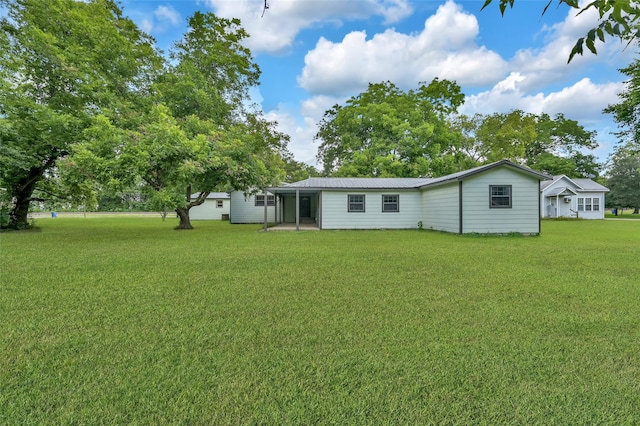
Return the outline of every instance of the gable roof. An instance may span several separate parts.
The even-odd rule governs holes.
[[[446,183],[454,181],[461,181],[475,175],[497,167],[506,166],[514,169],[522,173],[527,174],[539,180],[544,180],[552,178],[545,174],[517,164],[507,160],[502,160],[497,162],[484,165],[467,170],[435,178],[363,178],[343,177],[309,178],[301,181],[285,184],[280,187],[266,189],[271,191],[296,190],[349,189],[371,189],[375,190],[396,189],[418,189],[434,185]]]
[[[590,179],[584,178],[570,178],[565,175],[560,175],[556,176],[553,176],[553,180],[549,181],[541,182],[541,191],[543,191],[547,188],[557,183],[561,180],[564,179],[576,186],[578,191],[582,191],[609,192],[608,188]]]

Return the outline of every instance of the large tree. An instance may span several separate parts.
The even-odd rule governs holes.
[[[156,105],[148,111],[139,111],[141,118],[135,128],[124,130],[113,125],[107,117],[99,117],[89,132],[89,142],[77,149],[74,156],[79,169],[88,170],[109,187],[133,184],[132,179],[143,182],[151,204],[160,210],[175,210],[180,220],[179,229],[192,229],[189,214],[191,208],[204,202],[211,191],[255,190],[278,183],[284,177],[282,156],[286,154],[287,136],[274,130],[274,123],[267,122],[260,113],[249,109],[249,88],[258,84],[260,72],[249,50],[241,44],[247,36],[239,21],[220,18],[210,13],[196,12],[188,21],[189,27],[182,40],[178,41],[170,52],[170,60],[154,85],[152,98]],[[190,195],[200,193],[194,200]]]
[[[615,134],[619,137],[620,146],[640,153],[640,59],[636,59],[632,64],[620,71],[630,78],[625,83],[625,90],[619,94],[620,102],[609,106],[603,111],[613,114],[615,120],[620,128],[620,131]]]
[[[517,110],[506,113],[496,113],[485,116],[478,114],[471,118],[462,116],[457,118],[453,123],[457,130],[462,136],[462,142],[456,147],[478,162],[488,162],[507,159],[553,175],[563,174],[573,177],[597,177],[601,168],[594,156],[581,152],[597,147],[596,132],[587,130],[576,121],[567,118],[562,114],[558,114],[553,118],[546,114],[532,114]]]
[[[575,10],[578,15],[588,10],[593,9],[597,10],[599,17],[598,25],[590,30],[582,37],[577,40],[568,59],[569,63],[576,54],[582,55],[585,45],[593,54],[597,54],[596,39],[604,42],[607,35],[612,37],[619,38],[629,44],[640,39],[640,3],[633,0],[595,0],[585,3],[578,0],[557,0],[558,5],[565,5]],[[497,0],[500,11],[503,16],[508,7],[514,8],[515,0]],[[542,12],[544,14],[554,1],[548,0]],[[482,10],[495,1],[493,0],[485,0]]]
[[[423,84],[415,90],[403,91],[391,82],[371,84],[365,92],[351,98],[343,105],[336,105],[326,112],[319,125],[319,130],[315,139],[321,142],[316,157],[323,163],[323,174],[339,176],[392,176],[403,177],[441,175],[455,171],[455,157],[449,153],[450,144],[456,139],[450,134],[450,127],[447,121],[448,115],[454,113],[463,101],[464,97],[456,83],[435,79],[429,84]]]
[[[634,208],[634,213],[638,214],[640,207],[640,153],[624,150],[619,150],[611,159],[612,166],[609,172],[609,176],[607,183],[610,190],[608,204],[622,208],[629,207]]]
[[[90,0],[81,2],[73,0],[2,0],[1,5],[7,9],[7,15],[0,20],[0,139],[0,186],[4,187],[10,200],[9,227],[20,228],[28,226],[27,213],[38,187],[51,175],[57,161],[70,153],[73,146],[83,139],[83,132],[96,114],[108,115],[115,122],[126,121],[129,111],[136,108],[139,101],[137,95],[148,87],[149,79],[159,61],[152,46],[152,39],[140,31],[111,0]]]

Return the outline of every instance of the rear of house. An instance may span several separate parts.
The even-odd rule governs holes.
[[[540,218],[538,214],[540,180],[546,176],[512,163],[501,163],[485,166],[458,174],[435,179],[423,188],[423,224],[425,228],[458,233],[493,233],[504,234],[513,232],[525,234],[536,234],[540,232]]]
[[[419,227],[455,233],[512,233],[535,234],[540,232],[540,217],[538,213],[540,202],[540,181],[548,178],[548,176],[508,161],[504,160],[465,171],[437,178],[311,178],[278,187],[266,189],[267,198],[266,213],[264,199],[236,192],[231,194],[231,223],[295,223],[297,229],[301,223],[313,224],[320,229],[414,229]]]

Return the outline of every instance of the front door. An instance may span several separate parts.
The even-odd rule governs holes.
[[[308,196],[301,196],[299,201],[300,205],[300,217],[303,218],[307,218],[311,217],[311,208],[310,197]]]

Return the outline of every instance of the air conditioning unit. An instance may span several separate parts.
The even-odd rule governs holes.
[[[571,198],[567,197],[565,197],[564,200],[565,203],[569,203],[571,202]]]

